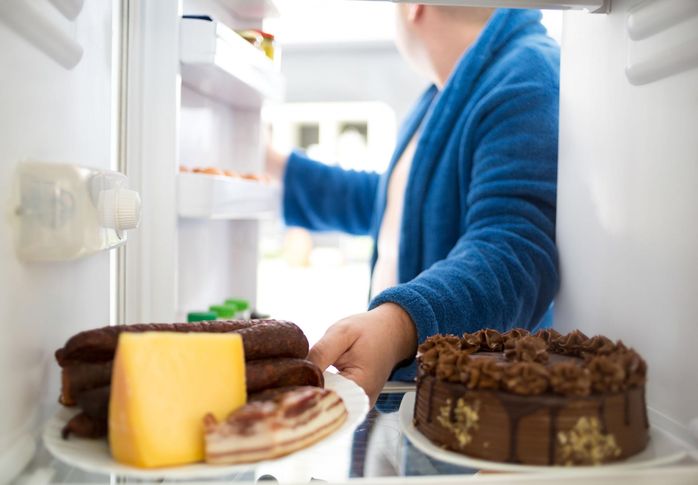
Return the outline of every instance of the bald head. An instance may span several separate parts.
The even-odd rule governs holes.
[[[396,44],[403,57],[419,72],[427,77],[439,87],[443,87],[461,56],[475,41],[489,19],[494,9],[484,8],[414,4],[398,4],[396,8]]]

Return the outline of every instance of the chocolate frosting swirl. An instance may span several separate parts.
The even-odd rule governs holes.
[[[516,362],[506,369],[503,381],[505,389],[513,393],[523,395],[536,395],[544,393],[547,389],[549,384],[549,374],[546,368],[541,364],[534,362]]]
[[[473,333],[465,333],[461,341],[461,349],[465,351],[473,353],[479,351],[482,345],[484,335],[482,331],[480,331]]]
[[[496,352],[503,350],[504,339],[501,333],[496,330],[490,329],[486,329],[481,331],[483,334],[481,348],[481,350],[484,350]]]
[[[440,380],[463,384],[470,389],[501,389],[518,394],[527,395],[539,394],[548,391],[567,396],[587,396],[594,392],[615,392],[646,383],[647,363],[632,349],[627,348],[621,341],[615,343],[603,336],[595,336],[590,339],[577,330],[563,336],[553,329],[542,330],[533,335],[524,329],[514,329],[504,334],[492,329],[484,329],[477,332],[465,334],[461,337],[450,335],[435,335],[425,340],[418,348],[419,373],[436,376]],[[584,359],[556,360],[548,365],[550,352]],[[502,352],[508,361],[503,361],[493,352]],[[471,354],[480,351],[475,357]]]
[[[588,396],[591,392],[591,376],[589,370],[584,367],[573,362],[560,362],[550,367],[550,381],[551,387],[555,393],[567,396]]]
[[[434,335],[427,338],[418,348],[418,359],[420,368],[427,374],[435,375],[441,354],[447,355],[457,351],[460,344],[460,340],[457,336],[451,335]]]
[[[436,366],[436,378],[442,380],[452,382],[459,382],[459,374],[456,365],[458,354],[456,351],[450,351],[448,352],[442,352],[439,356],[438,362]]]
[[[592,386],[595,391],[602,392],[617,392],[625,389],[626,385],[625,381],[626,377],[626,373],[624,367],[612,357],[607,355],[600,355],[592,358],[588,363],[587,367],[591,375]]]
[[[431,349],[437,347],[440,351],[441,349],[450,348],[456,349],[460,346],[460,341],[459,337],[452,335],[432,335],[425,340],[418,348],[418,355],[426,352]]]
[[[612,353],[616,350],[616,345],[611,340],[604,336],[596,335],[581,344],[581,350],[582,354],[605,355]]]
[[[464,367],[461,374],[461,381],[465,384],[468,389],[498,389],[504,375],[504,367],[494,359],[488,358],[478,358],[476,359],[470,359],[470,364]]]
[[[418,360],[420,369],[426,374],[433,375],[437,366],[439,358],[439,351],[436,347],[432,347],[418,355]]]
[[[581,352],[582,345],[589,339],[585,334],[578,330],[574,330],[574,331],[562,337],[555,342],[554,347],[557,352],[564,355],[579,356]]]
[[[515,328],[506,332],[502,335],[504,342],[504,349],[510,349],[514,348],[517,341],[521,339],[530,335],[530,333],[528,330],[520,328]]]
[[[554,348],[556,342],[560,340],[562,334],[551,328],[543,329],[536,332],[535,336],[543,339],[550,349]]]
[[[513,345],[504,352],[507,359],[519,362],[536,362],[543,363],[547,362],[549,357],[545,341],[541,338],[528,335],[515,340],[506,341],[508,346],[511,341]]]
[[[645,384],[646,381],[647,367],[646,363],[639,354],[632,349],[626,349],[626,350],[617,354],[617,357],[625,371],[627,384],[632,387]]]

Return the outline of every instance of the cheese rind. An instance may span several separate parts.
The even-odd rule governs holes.
[[[120,335],[113,370],[109,414],[109,442],[113,458],[120,463],[149,468],[184,464],[204,460],[204,435],[202,419],[208,412],[222,420],[231,412],[246,403],[245,366],[242,339],[238,334],[224,334],[147,332],[142,334],[124,333]]]

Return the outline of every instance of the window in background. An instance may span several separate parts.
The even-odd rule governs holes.
[[[316,123],[304,123],[297,126],[298,132],[297,138],[298,142],[297,144],[299,148],[306,150],[318,144],[319,142],[319,125]]]
[[[298,228],[286,228],[277,221],[263,223],[261,243],[262,256],[259,268],[258,306],[263,312],[299,323],[312,343],[321,337],[328,325],[341,318],[366,309],[369,284],[369,261],[373,246],[370,238],[351,236],[338,233],[311,233]],[[394,111],[383,102],[335,102],[331,103],[288,103],[265,108],[263,116],[270,127],[272,145],[284,151],[302,147],[310,157],[328,164],[356,170],[383,171],[388,165],[395,141],[397,125]]]

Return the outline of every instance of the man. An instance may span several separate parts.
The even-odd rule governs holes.
[[[400,3],[397,9],[397,46],[406,59],[435,83],[419,100],[402,128],[390,168],[383,174],[349,171],[315,162],[296,152],[287,157],[269,151],[268,167],[284,180],[284,213],[287,223],[317,230],[341,230],[355,234],[370,234],[376,239],[369,311],[337,321],[311,350],[309,358],[323,369],[331,365],[363,387],[373,404],[387,378],[410,380],[415,376],[414,357],[418,343],[435,333],[460,334],[486,327],[503,330],[517,325],[534,329],[549,306],[558,286],[557,256],[554,242],[555,222],[558,109],[559,51],[554,41],[545,34],[538,11],[481,9]]]

